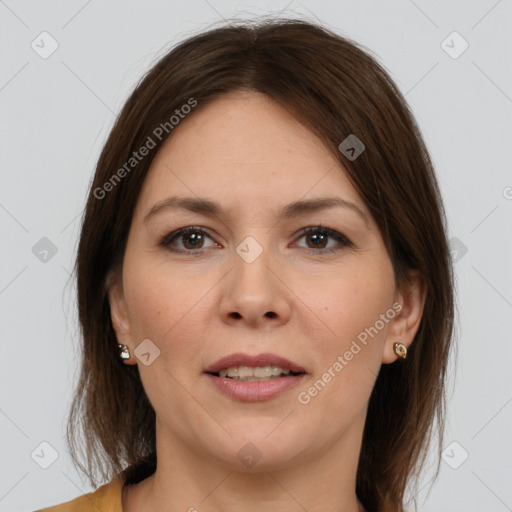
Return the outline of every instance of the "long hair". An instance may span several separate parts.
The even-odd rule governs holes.
[[[96,487],[96,476],[105,481],[121,471],[126,483],[135,483],[151,475],[156,468],[155,414],[142,385],[137,365],[125,366],[118,357],[116,336],[111,322],[108,292],[114,275],[121,267],[133,213],[143,182],[156,152],[180,125],[171,119],[177,112],[193,112],[225,93],[238,90],[257,91],[276,100],[320,138],[345,169],[348,177],[378,224],[394,269],[396,286],[405,282],[408,269],[418,269],[425,280],[427,291],[421,323],[404,364],[382,365],[369,401],[356,480],[356,494],[368,511],[403,511],[404,496],[411,477],[420,475],[436,425],[439,447],[438,476],[445,418],[447,365],[454,336],[454,278],[447,237],[446,215],[431,158],[407,103],[388,73],[364,47],[318,24],[296,19],[234,21],[187,38],[158,60],[135,87],[118,116],[99,157],[83,217],[75,267],[78,298],[78,314],[83,341],[80,374],[67,424],[67,438],[73,461]],[[356,159],[349,159],[338,147],[352,133],[365,144],[365,151]],[[152,145],[144,158],[134,158],[134,153]],[[79,453],[79,434],[83,435],[83,465]]]

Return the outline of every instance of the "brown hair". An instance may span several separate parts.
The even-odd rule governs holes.
[[[277,101],[320,138],[346,170],[349,179],[376,220],[392,262],[397,286],[405,282],[408,269],[418,269],[425,279],[427,291],[421,323],[405,362],[382,365],[370,398],[358,468],[356,493],[368,511],[403,511],[404,495],[411,475],[420,476],[436,418],[440,454],[435,476],[439,473],[446,405],[445,381],[454,325],[454,277],[446,233],[445,212],[430,156],[409,107],[389,75],[368,50],[326,28],[308,21],[289,19],[239,21],[189,37],[163,56],[146,74],[128,98],[109,135],[98,162],[85,209],[75,267],[77,278],[79,320],[83,337],[81,373],[69,416],[67,438],[73,460],[96,487],[95,473],[100,470],[102,479],[109,479],[122,470],[126,483],[137,483],[156,470],[155,413],[142,386],[137,365],[125,366],[118,357],[116,336],[112,326],[108,296],[109,285],[121,267],[131,220],[140,190],[155,153],[172,132],[168,119],[192,98],[201,107],[225,92],[242,90],[262,92]],[[353,133],[365,144],[365,151],[353,161],[339,150],[340,142]],[[157,145],[135,164],[131,159],[135,151],[147,144],[150,136]],[[85,466],[79,461],[77,440],[80,429],[85,437]],[[156,127],[167,127],[161,139],[155,136]]]

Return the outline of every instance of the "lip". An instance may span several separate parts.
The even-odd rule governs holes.
[[[294,376],[281,377],[265,381],[242,382],[227,378],[220,377],[207,373],[208,379],[222,392],[234,399],[244,402],[255,402],[268,400],[298,385],[306,375],[305,373]]]
[[[259,367],[268,366],[278,366],[284,369],[288,369],[293,372],[298,373],[307,373],[303,367],[283,357],[270,353],[264,353],[256,355],[252,355],[241,353],[234,353],[216,361],[205,369],[204,372],[209,374],[213,373],[217,373],[221,370],[237,366]],[[292,378],[294,377],[286,377],[286,379]],[[272,379],[276,381],[281,379]]]

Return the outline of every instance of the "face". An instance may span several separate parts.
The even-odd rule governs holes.
[[[129,345],[132,356],[128,364],[138,364],[145,391],[157,415],[157,443],[179,444],[192,452],[229,466],[240,465],[240,450],[255,450],[262,456],[257,468],[275,468],[310,458],[328,449],[335,449],[354,428],[362,429],[368,400],[381,364],[397,360],[392,348],[393,341],[404,341],[404,320],[398,311],[405,298],[395,289],[392,265],[375,222],[340,165],[314,135],[277,103],[262,94],[235,92],[217,99],[185,118],[156,155],[140,193],[129,234],[120,285],[110,295],[112,318],[119,342]],[[233,353],[274,354],[301,366],[305,371],[300,377],[282,377],[276,380],[294,379],[276,394],[265,398],[233,396],[221,390],[205,370],[216,361]],[[205,199],[219,206],[215,214],[167,205],[147,216],[154,206],[170,197]],[[335,197],[346,202],[324,208],[297,208],[289,215],[281,214],[290,203]],[[146,340],[139,351],[150,355],[135,357],[138,345]],[[184,227],[193,227],[188,233],[175,234]]]

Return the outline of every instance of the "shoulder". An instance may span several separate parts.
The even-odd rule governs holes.
[[[36,511],[34,512],[97,512],[98,510],[107,510],[110,512],[122,512],[122,497],[123,481],[121,474],[117,474],[111,481],[101,486],[95,491],[79,496],[73,500]]]

